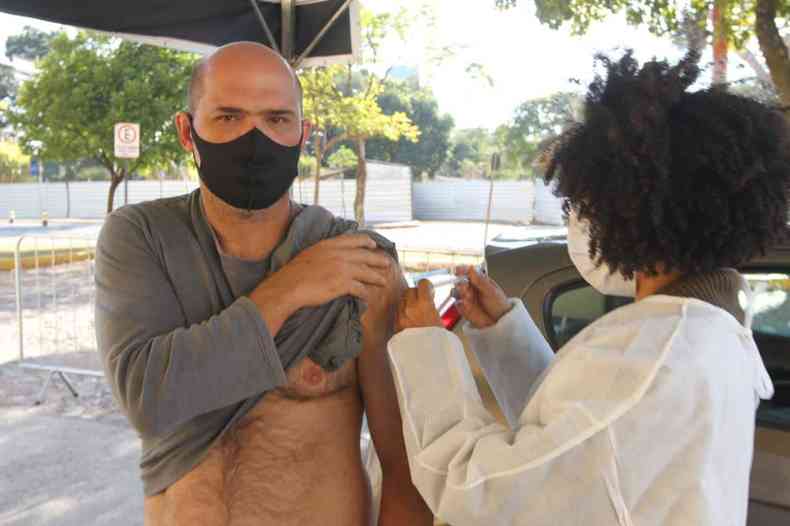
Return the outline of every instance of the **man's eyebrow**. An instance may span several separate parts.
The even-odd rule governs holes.
[[[235,107],[220,106],[215,109],[216,112],[226,113],[233,114],[237,114],[246,113],[243,109]]]
[[[259,113],[274,116],[292,116],[296,115],[296,111],[289,109],[272,109],[268,110],[265,110]],[[248,112],[243,109],[236,107],[221,106],[216,108],[215,108],[214,112],[228,114],[243,114]]]
[[[288,109],[274,109],[270,110],[267,110],[263,112],[269,115],[276,116],[291,116],[296,115],[296,112],[292,110]]]

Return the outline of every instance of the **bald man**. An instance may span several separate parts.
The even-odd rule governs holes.
[[[189,111],[175,116],[179,141],[192,154],[200,174],[200,188],[189,195],[124,207],[107,217],[96,252],[96,326],[98,343],[116,399],[143,440],[141,468],[145,494],[146,526],[367,525],[373,520],[370,485],[360,457],[360,430],[364,410],[383,470],[379,525],[431,525],[432,516],[410,481],[396,395],[384,352],[403,284],[390,243],[376,234],[356,232],[354,224],[334,217],[322,208],[293,204],[287,192],[297,173],[299,152],[311,129],[302,117],[301,92],[295,73],[279,56],[260,44],[239,43],[223,47],[197,65],[189,89]]]

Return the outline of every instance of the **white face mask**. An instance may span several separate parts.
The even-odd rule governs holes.
[[[589,224],[585,221],[578,219],[575,212],[571,212],[569,219],[567,242],[569,256],[575,266],[585,280],[595,289],[602,294],[615,296],[636,297],[636,279],[626,280],[619,272],[611,273],[609,266],[601,261],[599,265],[589,257]]]

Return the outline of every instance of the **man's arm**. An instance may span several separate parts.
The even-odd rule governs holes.
[[[107,218],[97,245],[96,264],[96,328],[98,347],[103,359],[108,379],[119,402],[134,427],[143,436],[159,435],[194,417],[235,403],[285,383],[286,379],[273,339],[256,305],[247,297],[240,298],[223,311],[200,323],[189,325],[182,311],[181,304],[167,275],[141,227],[129,218],[117,213]]]
[[[191,300],[178,297],[150,235],[139,221],[120,211],[107,217],[97,245],[96,266],[96,330],[98,346],[114,394],[132,424],[142,436],[159,436],[196,416],[231,405],[287,383],[274,340],[284,321],[299,308],[322,304],[344,295],[366,296],[369,285],[384,286],[385,280],[378,269],[394,267],[388,256],[373,253],[375,242],[366,235],[346,235],[323,241],[301,253],[284,267],[261,282],[248,297],[241,297],[222,311],[206,320],[190,325],[182,309],[182,302]],[[196,286],[213,286],[197,279]],[[193,268],[175,269],[189,274]]]
[[[359,380],[366,410],[369,429],[382,467],[382,492],[378,526],[398,525],[433,525],[433,515],[412,483],[403,436],[403,431],[397,397],[386,351],[386,345],[393,332],[394,315],[401,293],[407,288],[397,264],[393,266],[386,293],[379,296],[375,302],[371,302],[363,317],[363,351],[358,361]]]

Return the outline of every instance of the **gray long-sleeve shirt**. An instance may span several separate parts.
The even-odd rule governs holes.
[[[253,302],[234,287],[225,271],[201,205],[199,191],[187,195],[124,207],[107,217],[96,250],[96,329],[98,346],[113,393],[143,442],[141,466],[145,495],[160,493],[199,463],[210,447],[270,390],[286,383],[285,370],[308,355],[327,370],[334,370],[361,351],[361,330],[359,317],[362,306],[348,296],[314,309],[300,309],[273,339]],[[355,223],[338,219],[320,207],[300,207],[285,237],[265,263],[267,273],[277,271],[300,252],[323,239],[357,229]],[[394,245],[371,232],[377,243],[395,257]]]

